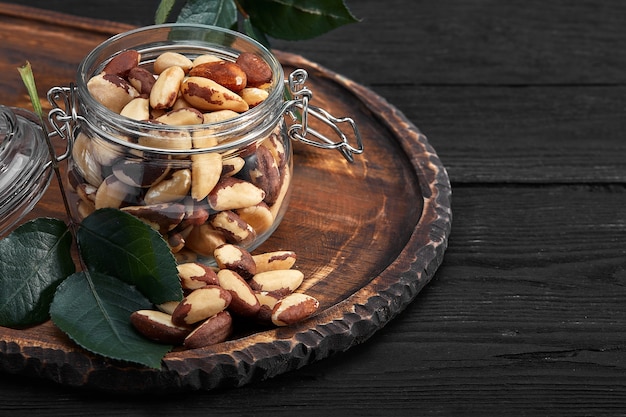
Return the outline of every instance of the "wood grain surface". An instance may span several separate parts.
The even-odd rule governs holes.
[[[442,261],[451,227],[450,186],[447,174],[435,151],[414,125],[383,99],[371,91],[299,56],[275,51],[287,74],[300,67],[309,73],[308,87],[315,93],[312,103],[338,116],[350,116],[355,120],[368,154],[356,155],[354,163],[348,162],[337,153],[294,142],[292,203],[279,229],[255,253],[289,249],[298,255],[297,266],[307,278],[300,289],[320,301],[320,312],[302,324],[282,328],[252,327],[235,333],[230,341],[201,349],[172,351],[164,358],[162,369],[156,370],[107,359],[85,352],[49,323],[25,329],[0,328],[0,368],[11,373],[34,375],[65,385],[126,393],[199,390],[241,386],[297,369],[363,342],[404,309],[430,280]],[[8,7],[2,11],[8,17],[4,30],[35,68],[51,55],[20,41],[27,35],[19,32],[34,23],[41,38],[51,40],[57,32],[68,38],[79,37],[92,49],[117,31],[117,26],[107,35],[103,26],[92,32],[88,23],[72,26],[69,22],[58,25],[66,16],[51,14],[43,19]],[[64,218],[62,198],[58,192],[45,196],[28,217],[54,216]],[[69,46],[57,43],[46,46],[56,49],[56,62],[64,62],[64,67],[79,66],[74,56],[63,53]],[[63,83],[65,75],[47,62],[45,82]]]
[[[626,251],[624,139],[626,7],[622,1],[513,0],[504,2],[478,0],[404,1],[347,0],[353,11],[362,21],[307,42],[274,42],[275,48],[299,54],[373,90],[403,112],[428,138],[448,170],[453,190],[454,225],[444,259],[432,281],[404,311],[366,342],[331,358],[260,383],[203,394],[184,394],[168,398],[103,396],[14,377],[0,378],[0,409],[5,414],[54,416],[77,415],[287,415],[316,416],[333,413],[349,416],[423,415],[438,416],[614,416],[626,413]],[[131,24],[148,24],[157,2],[139,1],[141,12],[129,12],[131,2],[112,1],[23,0],[18,2]],[[17,52],[16,63],[25,58]]]

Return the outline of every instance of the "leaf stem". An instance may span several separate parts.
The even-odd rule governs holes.
[[[43,111],[38,97],[36,85],[30,62],[26,61],[25,65],[19,68],[18,69],[23,82],[27,89],[34,111],[38,118],[40,126],[44,132],[50,158],[51,165],[57,179],[63,202],[65,211],[69,221],[70,226],[74,235],[75,235],[75,226],[65,191],[57,157],[56,152],[50,138],[50,135],[43,117]]]

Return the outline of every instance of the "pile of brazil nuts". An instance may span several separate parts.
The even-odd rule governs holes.
[[[73,166],[67,174],[79,221],[97,209],[108,207],[121,209],[144,221],[162,234],[179,261],[193,261],[201,257],[212,257],[216,247],[227,242],[248,248],[261,235],[270,233],[281,210],[290,186],[290,163],[285,146],[284,126],[278,124],[272,132],[238,151],[225,154],[207,152],[167,158],[128,149],[104,140],[86,129],[81,130],[75,138],[72,153]],[[93,97],[109,109],[129,119],[155,128],[146,135],[117,135],[122,140],[153,148],[178,150],[205,149],[219,144],[213,134],[203,134],[202,125],[227,120],[240,115],[267,98],[273,75],[270,66],[256,54],[243,52],[232,62],[208,53],[192,59],[179,53],[169,51],[157,56],[152,65],[140,66],[141,54],[134,50],[126,50],[115,55],[100,72],[89,79],[87,87]],[[175,134],[170,130],[159,130],[158,126],[177,126]]]
[[[214,255],[218,267],[213,268],[201,263],[191,262],[178,264],[178,273],[184,296],[183,300],[165,303],[157,306],[154,310],[140,310],[131,314],[131,322],[137,331],[153,341],[175,345],[190,349],[199,348],[226,341],[233,333],[233,316],[265,325],[288,326],[306,319],[317,311],[320,302],[313,297],[296,291],[303,281],[304,275],[301,271],[293,268],[297,255],[291,251],[279,251],[253,255],[241,247],[228,243],[216,248]]]

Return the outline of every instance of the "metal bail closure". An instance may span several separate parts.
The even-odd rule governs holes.
[[[360,133],[353,119],[347,117],[337,118],[333,116],[325,110],[309,103],[312,97],[312,92],[304,84],[308,75],[304,69],[296,69],[288,77],[286,92],[290,97],[285,106],[285,113],[291,116],[293,123],[289,129],[289,134],[291,138],[315,147],[326,149],[336,149],[340,151],[346,160],[350,162],[354,161],[353,155],[363,153],[363,145]],[[328,127],[339,138],[334,140],[309,126],[309,116],[314,117]],[[353,138],[356,143],[356,147],[351,145],[348,135],[338,125],[343,123],[347,123],[349,128],[348,132]]]
[[[57,156],[57,162],[63,161],[71,155],[73,142],[73,131],[80,117],[77,112],[78,106],[78,102],[75,85],[72,84],[68,87],[54,87],[49,90],[47,94],[48,100],[52,107],[48,114],[49,123],[53,127],[53,131],[49,133],[50,137],[57,135],[67,141],[66,151],[61,155]]]

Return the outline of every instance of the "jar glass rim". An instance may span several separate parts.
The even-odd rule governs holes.
[[[155,153],[193,154],[210,151],[221,152],[244,146],[258,138],[260,132],[269,132],[284,114],[283,106],[284,98],[284,72],[281,64],[265,46],[241,33],[229,29],[201,24],[179,23],[169,23],[142,27],[115,35],[94,48],[80,63],[77,72],[77,87],[82,110],[82,119],[101,136],[115,143],[135,149]],[[269,90],[269,96],[260,104],[230,119],[207,124],[179,126],[156,125],[146,121],[138,121],[123,116],[107,108],[92,97],[87,88],[87,83],[92,76],[97,74],[112,57],[126,49],[135,49],[150,59],[165,51],[181,50],[198,55],[202,53],[213,53],[234,60],[238,54],[245,51],[257,53],[271,68],[273,76]],[[146,135],[157,130],[165,134],[178,132],[203,133],[219,138],[225,136],[237,136],[237,140],[224,142],[208,148],[188,149],[166,149],[127,142],[103,127],[103,123],[96,122],[91,118],[101,119],[107,124],[114,124],[116,128],[130,135]]]
[[[48,187],[52,177],[52,170],[49,163],[50,157],[45,138],[46,133],[39,123],[36,115],[28,110],[0,105],[0,117],[4,118],[6,122],[1,124],[0,129],[10,129],[10,131],[0,133],[6,139],[2,144],[2,151],[0,159],[0,235],[1,237],[24,217],[40,199]]]

